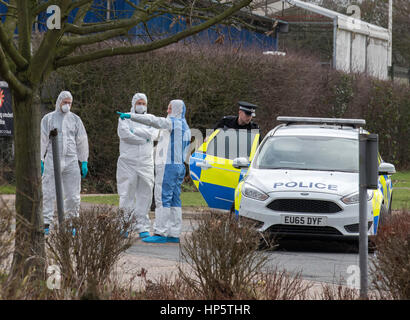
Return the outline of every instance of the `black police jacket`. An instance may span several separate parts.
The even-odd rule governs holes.
[[[239,125],[237,119],[238,121],[238,116],[225,116],[215,125],[214,129],[220,128],[225,129],[230,129],[228,128],[237,129],[249,129],[247,130],[256,129],[260,129],[258,124],[251,121],[249,124],[245,125]]]

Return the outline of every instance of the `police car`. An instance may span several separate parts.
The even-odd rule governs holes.
[[[359,234],[359,176],[358,171],[359,161],[358,132],[369,133],[361,128],[366,121],[359,119],[308,118],[291,117],[278,117],[278,121],[283,122],[268,133],[250,161],[245,157],[239,157],[233,160],[232,166],[238,169],[248,169],[236,188],[234,201],[235,213],[241,217],[256,221],[260,231],[271,234],[292,236],[357,238]],[[368,206],[368,235],[375,235],[379,226],[391,212],[392,196],[392,183],[390,175],[395,172],[394,165],[384,162],[379,155],[379,180],[377,190],[368,190],[367,196]]]

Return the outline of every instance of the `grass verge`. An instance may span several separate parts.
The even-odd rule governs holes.
[[[398,172],[392,176],[394,193],[392,210],[410,209],[410,171],[405,171],[403,172]],[[207,205],[205,201],[199,192],[191,192],[191,189],[186,188],[181,194],[182,207],[206,207]],[[82,201],[99,204],[118,205],[119,200],[119,196],[114,194],[115,195],[94,196],[82,195]],[[0,194],[15,194],[16,189],[14,185],[0,185]]]
[[[392,176],[393,188],[393,197],[392,208],[393,210],[410,209],[410,170],[405,172],[398,172]]]
[[[207,206],[207,205],[201,194],[198,192],[182,192],[181,197],[182,207],[203,207]],[[118,206],[119,202],[119,196],[115,194],[113,195],[89,196],[85,195],[81,195],[82,201],[96,204],[100,204],[113,205]]]
[[[16,190],[16,187],[13,185],[0,185],[0,195],[3,194],[15,194]]]

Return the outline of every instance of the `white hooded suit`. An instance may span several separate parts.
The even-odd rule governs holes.
[[[157,138],[159,131],[152,127],[145,125],[136,123],[128,119],[123,120],[119,119],[117,132],[120,139],[120,155],[117,162],[117,171],[116,175],[119,198],[119,208],[127,211],[133,214],[136,219],[136,230],[140,233],[150,231],[150,226],[149,211],[151,206],[154,183],[154,159],[153,150],[154,146],[153,142]],[[147,99],[144,94],[138,93],[133,96],[130,115],[136,112],[146,113],[146,107],[139,106],[135,107],[135,102],[142,98],[147,104]]]
[[[54,172],[52,148],[52,144],[49,138],[50,131],[56,128],[58,132],[58,139],[62,181],[65,217],[78,216],[80,207],[81,175],[78,161],[83,162],[88,162],[89,148],[87,134],[84,125],[80,118],[69,110],[63,113],[60,108],[60,103],[67,98],[73,99],[71,93],[67,91],[62,91],[57,98],[56,107],[55,111],[48,113],[42,118],[41,125],[41,159],[44,163],[44,171],[42,179],[43,203],[44,224],[52,225],[54,215],[56,194]]]

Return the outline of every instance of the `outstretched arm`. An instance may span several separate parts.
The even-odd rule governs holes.
[[[157,117],[153,115],[149,114],[125,114],[120,112],[116,112],[120,115],[121,120],[122,119],[128,118],[135,122],[141,123],[158,129],[165,129],[171,131],[172,129],[172,122],[170,119],[162,117]]]

